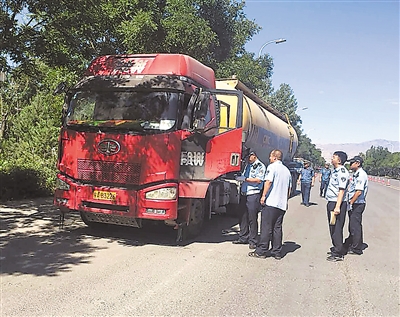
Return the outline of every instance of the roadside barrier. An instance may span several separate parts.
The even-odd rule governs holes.
[[[372,176],[368,176],[368,180],[374,182],[381,184],[385,186],[391,186],[390,183],[390,178],[386,177],[380,177]]]

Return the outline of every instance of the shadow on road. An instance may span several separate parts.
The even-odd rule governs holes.
[[[41,199],[12,202],[0,205],[0,232],[1,236],[0,243],[0,261],[2,274],[31,274],[39,276],[54,276],[63,271],[68,271],[71,266],[83,263],[88,263],[90,260],[90,254],[95,248],[85,241],[85,237],[78,235],[72,235],[58,230],[58,214],[52,203],[52,198]]]
[[[284,257],[289,253],[293,253],[294,252],[301,247],[300,245],[292,241],[285,241],[283,244],[281,252],[281,256]]]
[[[93,245],[93,240],[101,239],[131,247],[138,247],[151,244],[167,246],[178,246],[176,239],[177,231],[163,224],[151,225],[141,229],[103,224],[96,229],[89,228],[82,222],[78,213],[67,213],[63,230],[59,226],[59,211],[53,204],[52,197],[38,199],[3,203],[0,207],[0,260],[1,274],[15,275],[22,274],[31,274],[39,276],[55,276],[62,272],[70,270],[72,266],[83,264],[90,264],[91,253],[104,248]],[[206,243],[218,243],[237,239],[237,233],[234,228],[237,223],[237,219],[232,217],[216,215],[206,223],[203,232],[194,239],[186,241],[179,246],[185,246],[195,242]],[[230,230],[229,234],[221,234],[223,229]]]

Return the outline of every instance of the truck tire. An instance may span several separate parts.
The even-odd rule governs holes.
[[[187,226],[185,227],[184,232],[184,238],[193,237],[197,236],[201,231],[204,223],[204,214],[205,216],[204,207],[204,200],[202,199],[192,199],[190,210],[189,222]]]

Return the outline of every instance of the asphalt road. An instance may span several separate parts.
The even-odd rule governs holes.
[[[290,199],[289,208],[284,219],[284,258],[279,261],[272,258],[258,259],[248,257],[249,247],[230,243],[237,237],[237,219],[225,216],[214,216],[200,237],[181,246],[174,245],[175,234],[169,227],[141,229],[112,227],[94,231],[88,228],[75,216],[67,217],[64,229],[58,229],[58,215],[51,198],[0,204],[1,255],[1,316],[399,316],[399,186],[394,183],[389,187],[371,181],[367,207],[364,216],[364,238],[366,248],[362,256],[348,255],[343,262],[332,263],[325,260],[330,244],[324,199],[319,197],[316,187],[311,195],[312,207],[301,206],[299,195]]]

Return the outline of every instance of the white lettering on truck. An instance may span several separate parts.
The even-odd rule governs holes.
[[[144,69],[145,68],[148,61],[149,60],[143,59],[141,60],[136,60],[133,66],[131,66],[130,71],[131,74],[135,74],[136,73],[141,74]]]
[[[203,166],[204,164],[204,152],[199,152],[183,151],[185,152],[181,152],[181,158],[180,165],[182,166],[184,165],[189,166]]]

